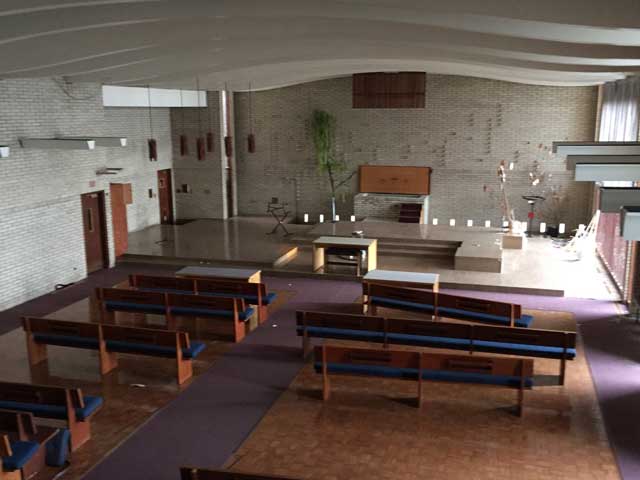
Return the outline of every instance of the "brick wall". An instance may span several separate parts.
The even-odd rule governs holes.
[[[534,86],[457,76],[427,75],[426,109],[351,109],[351,78],[340,78],[253,93],[253,129],[256,136],[257,150],[254,154],[247,153],[246,138],[249,128],[249,94],[237,93],[235,99],[239,214],[244,215],[263,214],[267,200],[276,196],[288,201],[300,217],[306,212],[316,218],[319,213],[330,214],[329,188],[326,178],[318,173],[313,154],[310,120],[312,109],[319,108],[330,112],[337,117],[337,154],[353,170],[362,164],[414,165],[433,167],[429,216],[443,219],[456,218],[459,224],[469,218],[479,225],[489,218],[495,226],[501,221],[499,186],[496,171],[499,161],[514,162],[515,169],[509,173],[510,198],[518,219],[525,220],[528,207],[521,194],[548,195],[554,186],[567,196],[562,208],[561,220],[569,227],[588,221],[590,184],[573,182],[571,172],[565,171],[564,160],[540,152],[539,144],[550,147],[553,140],[593,140],[597,92],[595,87],[556,87]],[[357,191],[357,174],[339,199],[338,214],[348,217],[353,211],[353,196]],[[538,188],[531,187],[527,176],[537,158],[548,177]],[[540,210],[551,224],[554,216],[548,204]]]
[[[86,274],[80,194],[103,190],[108,194],[110,182],[132,183],[133,203],[127,207],[129,231],[137,230],[159,222],[158,198],[148,198],[147,188],[157,193],[157,170],[171,167],[171,143],[169,109],[153,109],[154,136],[158,141],[159,161],[150,163],[147,157],[147,139],[149,135],[148,109],[106,108],[102,107],[101,88],[98,84],[63,85],[54,79],[0,80],[0,144],[11,144],[11,157],[0,160],[0,311],[53,290],[55,284],[81,280]],[[17,143],[20,137],[83,136],[127,136],[129,144],[127,148],[97,148],[93,151],[76,151],[21,149]],[[114,262],[109,196],[106,202],[110,262]],[[119,175],[97,176],[96,170],[105,166],[125,168]]]
[[[221,133],[219,109],[219,92],[208,92],[208,108],[171,108],[171,117],[174,169],[175,190],[180,190],[183,185],[189,185],[189,193],[175,192],[176,215],[178,219],[210,218],[224,218],[226,201],[223,183],[224,175],[224,160],[221,154]],[[206,152],[206,158],[200,162],[197,158],[196,141],[199,134],[205,136],[211,130],[214,135],[214,152]],[[188,155],[182,156],[180,152],[180,137],[183,134],[187,135],[189,151]]]

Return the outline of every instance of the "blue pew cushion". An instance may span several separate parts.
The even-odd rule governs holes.
[[[89,338],[77,336],[42,333],[36,333],[32,336],[36,342],[51,345],[64,346],[88,349],[99,349],[99,340],[96,338]]]
[[[15,442],[10,442],[10,446],[12,451],[12,456],[2,458],[2,469],[5,471],[11,471],[18,470],[25,466],[28,461],[36,454],[39,448],[39,444],[37,442],[27,441],[17,441]]]
[[[500,375],[492,375],[479,373],[465,372],[459,372],[440,370],[422,370],[422,380],[464,383],[468,383],[494,385],[500,385],[512,387],[519,387],[520,383],[520,377],[516,376]],[[417,380],[419,373],[417,369],[392,367],[372,365],[357,365],[349,364],[327,363],[327,369],[329,373],[349,373],[359,375],[366,375],[395,378]],[[533,383],[532,377],[525,377],[524,382],[524,387],[531,387]],[[317,372],[322,372],[322,362],[315,362],[314,367]]]
[[[135,353],[174,358],[176,355],[176,347],[147,344],[144,344],[126,341],[107,340],[106,342],[107,350],[114,352],[125,353]],[[196,358],[207,346],[201,342],[191,342],[190,347],[182,349],[183,356],[188,359]]]
[[[178,315],[201,316],[208,316],[228,318],[233,318],[233,311],[229,310],[213,310],[185,307],[175,307],[171,309],[173,314]],[[252,307],[248,307],[243,311],[238,313],[239,319],[243,321],[247,320],[254,314],[254,310]]]
[[[420,311],[430,312],[434,312],[434,306],[429,304],[425,304],[401,300],[396,299],[392,299],[383,297],[371,296],[370,301],[373,305],[384,306],[394,308],[398,307],[404,309],[408,309]]]
[[[69,453],[70,431],[64,428],[59,430],[55,437],[48,441],[46,446],[45,463],[49,466],[60,467],[66,464],[67,458]]]
[[[324,327],[311,326],[306,328],[309,336],[323,338],[331,338],[346,339],[368,341],[383,341],[385,333],[372,331]],[[304,326],[297,326],[297,331],[300,336],[304,331]]]
[[[64,405],[56,405],[0,400],[0,409],[7,409],[28,412],[30,412],[37,417],[59,419],[66,419],[66,409]],[[85,404],[84,408],[76,408],[76,418],[81,421],[86,419],[102,405],[103,401],[101,397],[84,395],[83,399]]]
[[[147,304],[139,304],[131,302],[117,301],[105,301],[105,305],[108,310],[115,310],[130,311],[139,312],[158,313],[163,314],[165,311],[165,305]]]
[[[475,349],[507,354],[553,358],[562,358],[564,351],[562,347],[539,345],[535,345],[477,340],[473,344]],[[567,348],[566,353],[567,359],[574,359],[576,355],[576,348]]]

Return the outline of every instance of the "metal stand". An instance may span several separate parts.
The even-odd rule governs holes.
[[[267,209],[267,213],[270,213],[277,223],[273,229],[266,234],[275,234],[280,227],[283,230],[286,236],[290,236],[291,234],[287,229],[284,222],[291,212],[286,208],[288,204],[279,202],[277,197],[273,197],[268,204]]]
[[[521,197],[527,201],[530,207],[530,211],[528,215],[528,218],[526,236],[530,238],[533,236],[533,221],[536,213],[534,213],[536,201],[544,201],[545,197],[532,195],[530,196],[526,195]]]

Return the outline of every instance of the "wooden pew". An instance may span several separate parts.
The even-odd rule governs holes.
[[[32,413],[34,417],[54,419],[64,421],[71,434],[71,448],[73,452],[91,438],[90,418],[102,407],[103,402],[101,397],[83,395],[81,389],[59,387],[6,382],[0,382],[0,409],[6,409]]]
[[[390,344],[395,345],[407,345],[431,348],[463,350],[471,354],[475,352],[485,352],[541,358],[552,358],[560,361],[559,383],[564,384],[566,369],[566,361],[575,359],[577,336],[575,332],[471,324],[407,319],[400,319],[336,313],[305,311],[297,311],[297,334],[302,337],[303,354],[306,357],[310,351],[310,338],[328,338],[380,343],[386,347]]]
[[[26,480],[34,476],[45,468],[47,453],[47,444],[59,433],[59,429],[48,427],[36,428],[32,413],[9,410],[0,410],[0,457],[4,457],[4,461],[0,460],[3,468],[0,468],[0,479],[17,479]]]
[[[136,289],[160,292],[205,295],[225,297],[229,296],[242,299],[248,304],[255,305],[258,310],[258,319],[261,324],[268,318],[268,306],[277,298],[274,293],[267,293],[265,283],[252,283],[241,281],[192,277],[174,277],[143,275],[129,275],[129,286]]]
[[[232,471],[223,469],[217,470],[199,468],[183,467],[180,470],[181,480],[297,480],[292,477],[265,475],[252,473]]]
[[[200,342],[190,342],[189,334],[185,332],[113,325],[84,323],[40,318],[26,317],[22,319],[30,364],[35,365],[47,359],[47,345],[51,345],[98,350],[100,362],[100,371],[103,376],[118,367],[117,353],[136,354],[175,359],[177,368],[177,383],[182,384],[193,376],[192,361],[206,346]]]
[[[174,330],[177,323],[175,318],[179,316],[202,318],[213,318],[219,320],[224,330],[220,333],[229,335],[237,342],[241,341],[246,334],[246,323],[254,313],[253,308],[245,306],[243,299],[223,297],[217,297],[124,289],[106,288],[98,288],[96,294],[99,304],[103,323],[115,323],[115,311],[166,315],[168,328]]]
[[[363,312],[376,315],[378,306],[388,308],[406,310],[431,315],[435,318],[443,317],[503,325],[523,327],[528,327],[534,319],[530,316],[522,314],[521,305],[447,294],[430,291],[371,283],[363,283]]]
[[[474,357],[436,353],[355,348],[323,345],[314,348],[314,369],[323,376],[323,401],[329,401],[331,391],[330,375],[351,375],[381,377],[415,381],[418,387],[417,404],[420,409],[423,402],[423,385],[430,381],[478,384],[515,389],[518,397],[517,415],[522,417],[524,402],[524,390],[532,387],[533,360],[504,357],[472,356]]]

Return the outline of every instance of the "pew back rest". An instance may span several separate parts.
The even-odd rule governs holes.
[[[226,293],[236,295],[242,295],[260,297],[266,297],[266,286],[262,283],[254,283],[234,281],[230,281],[218,279],[198,278],[194,278],[195,283],[198,293],[210,294],[212,293],[219,294]]]
[[[137,344],[154,345],[160,346],[190,348],[190,343],[188,332],[182,332],[144,328],[113,325],[105,325],[101,325],[104,341],[111,341],[128,342]]]
[[[496,342],[555,347],[571,349],[575,349],[577,336],[575,332],[513,327],[490,326],[472,325],[472,335],[474,340],[491,341]]]
[[[22,319],[24,330],[32,333],[89,338],[99,338],[100,324],[87,323],[31,317],[26,317]]]
[[[388,367],[414,369],[419,369],[420,365],[420,353],[412,351],[402,351],[371,349],[331,346],[314,346],[314,357],[316,362],[321,361],[325,363],[332,363],[352,365]]]
[[[363,285],[363,295],[387,298],[409,302],[428,305],[435,305],[437,294],[432,291],[423,290],[391,286],[365,282]]]
[[[435,322],[422,320],[396,319],[391,318],[387,320],[387,333],[412,335],[456,338],[467,339],[471,337],[474,325],[460,323],[442,322]]]
[[[189,278],[172,277],[164,276],[140,275],[129,275],[129,285],[134,288],[155,290],[168,291],[172,290],[176,291],[195,292],[195,282]]]
[[[181,480],[297,480],[291,477],[264,475],[224,470],[213,470],[193,468],[183,467],[181,470]]]
[[[65,406],[75,408],[84,408],[84,398],[80,389],[68,389],[61,387],[36,385],[8,382],[0,382],[0,401],[20,402],[44,405],[52,405]]]
[[[98,299],[104,302],[120,302],[141,305],[165,305],[166,300],[165,295],[167,294],[160,292],[151,292],[138,290],[109,288],[100,288],[98,291]]]
[[[446,294],[437,294],[438,308],[449,308],[484,314],[510,318],[513,313],[514,318],[520,318],[522,313],[520,305],[502,302],[493,301],[475,298],[463,297]]]
[[[385,328],[385,320],[383,317],[369,316],[354,314],[332,313],[309,311],[296,311],[296,318],[297,325],[301,327],[317,327],[358,330],[384,332]]]
[[[31,436],[37,434],[37,428],[35,424],[33,415],[28,412],[23,412],[11,410],[0,409],[0,431],[16,433],[19,440],[26,440]]]
[[[197,295],[167,294],[168,302],[170,307],[174,307],[204,310],[213,310],[239,312],[246,309],[244,300],[238,298],[224,297],[217,297]]]

